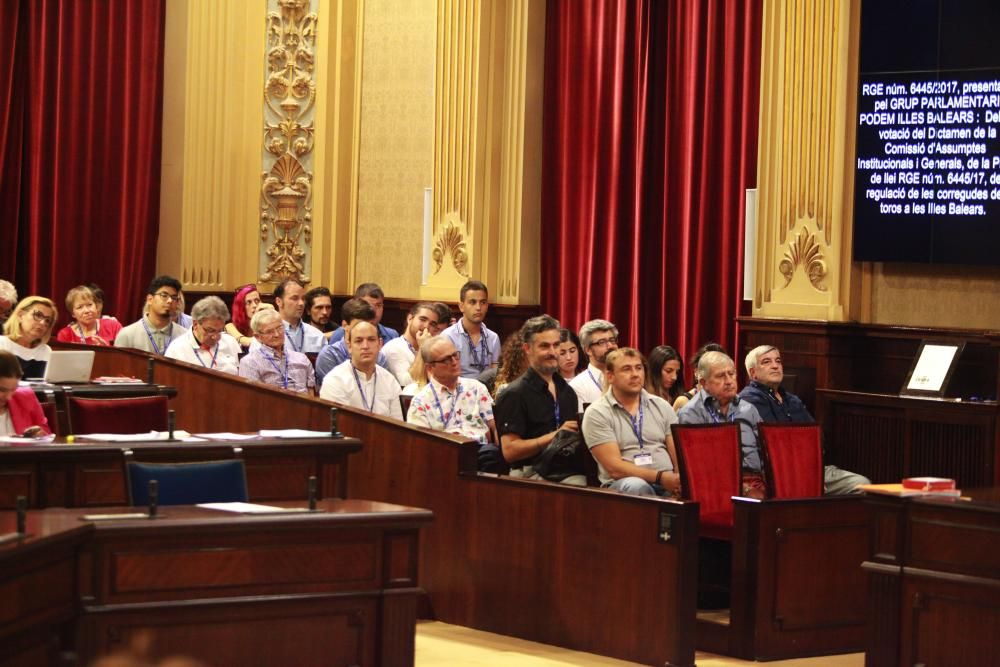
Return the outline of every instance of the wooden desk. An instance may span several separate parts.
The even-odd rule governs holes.
[[[261,439],[232,442],[219,441],[199,443],[153,441],[134,443],[85,443],[65,444],[65,439],[57,439],[56,444],[0,446],[0,508],[14,508],[17,495],[26,495],[30,508],[107,506],[128,504],[123,449],[131,449],[135,461],[168,463],[228,459],[233,458],[233,447],[239,447],[245,464],[250,498],[254,501],[306,499],[308,477],[317,476],[319,496],[347,497],[347,457],[363,448],[361,442],[353,438],[304,438],[299,439]]]
[[[12,585],[54,601],[44,619],[41,611],[17,624],[44,624],[72,617],[74,598],[80,608],[72,645],[83,665],[99,655],[124,647],[141,634],[151,638],[152,658],[183,653],[215,665],[412,665],[417,587],[419,529],[434,517],[426,510],[359,500],[328,500],[320,502],[318,513],[263,516],[243,516],[193,507],[163,507],[161,519],[86,523],[80,518],[87,511],[52,509],[29,513],[28,533],[40,531],[41,539],[11,549],[6,558],[25,563],[49,552],[60,556],[58,576],[44,577],[37,573],[11,574]],[[0,533],[10,529],[14,519],[11,512],[0,515]],[[76,588],[67,557],[76,548]],[[13,629],[0,626],[0,631],[13,633]]]
[[[955,478],[961,488],[1000,484],[1000,450],[997,446],[998,415],[996,402],[957,402],[949,400],[902,397],[894,395],[822,389],[817,392],[818,400],[817,418],[823,425],[828,462],[867,476],[874,483],[891,483],[907,477],[929,475]]]
[[[697,504],[626,496],[612,492],[476,474],[477,443],[340,405],[339,430],[366,443],[352,459],[348,471],[350,495],[432,509],[436,521],[422,534],[419,578],[428,595],[423,614],[443,621],[648,664],[693,666],[698,523]],[[155,381],[178,388],[173,404],[179,425],[192,432],[291,427],[329,429],[331,403],[171,360],[156,360]],[[98,349],[95,373],[143,373],[150,355],[133,350]],[[607,614],[607,601],[624,600],[617,613]],[[668,526],[669,541],[660,541],[661,526]]]
[[[68,397],[72,396],[80,398],[101,399],[127,398],[163,395],[173,399],[177,393],[174,387],[157,384],[140,383],[84,384],[56,384],[32,382],[31,386],[40,402],[53,402],[56,407],[58,423],[50,426],[55,434],[70,434],[68,419]]]
[[[871,533],[869,555],[862,568],[868,574],[870,621],[865,662],[868,667],[907,665],[961,666],[995,664],[1000,645],[1000,489],[994,487],[963,492],[971,500],[939,498],[903,498],[871,494],[865,500],[870,511]]]

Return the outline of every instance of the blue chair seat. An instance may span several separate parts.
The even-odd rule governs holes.
[[[244,461],[238,459],[230,460],[172,464],[128,462],[126,468],[130,501],[133,506],[148,505],[148,484],[150,480],[158,480],[158,505],[182,505],[212,502],[246,502],[248,498]]]

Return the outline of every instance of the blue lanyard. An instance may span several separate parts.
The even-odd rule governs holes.
[[[481,326],[480,333],[480,354],[477,354],[470,334],[464,328],[464,324],[460,324],[463,333],[468,343],[472,360],[472,365],[481,372],[485,370],[491,360],[491,356],[488,351],[486,340],[485,328]]]
[[[601,383],[594,377],[589,368],[588,368],[586,372],[591,379],[600,391],[603,391],[603,387]]]
[[[278,366],[273,356],[265,351],[261,346],[261,354],[265,357],[278,373],[282,375],[282,384],[283,388],[287,389],[289,380],[288,369],[288,355],[283,355],[284,367],[284,371]]]
[[[196,357],[203,367],[210,368],[216,368],[216,361],[220,345],[220,343],[217,343],[212,354],[211,365],[207,366],[206,365],[200,356],[199,347],[194,347],[194,353]],[[287,358],[286,363],[287,365]]]
[[[377,375],[377,369],[373,376],[373,393],[370,404],[368,403],[365,392],[356,369],[352,362],[351,366],[356,382],[358,388],[361,395],[363,407],[373,414],[376,395]]]
[[[429,383],[443,426],[442,429],[446,431],[452,419],[456,413],[457,404],[462,390],[460,383],[456,386],[455,395],[451,410],[448,414],[447,419],[445,417],[440,400],[432,382]]]
[[[629,414],[629,418],[631,423],[632,429],[638,441],[640,449],[644,449],[644,442],[642,437],[644,417],[644,412],[641,398],[640,400],[637,418]]]
[[[168,330],[169,332],[168,337],[162,352],[157,345],[149,328],[146,322],[144,315],[140,321],[144,329],[148,339],[153,348],[155,353],[162,356],[164,354],[172,339],[172,335],[173,321],[168,326]]]
[[[718,424],[721,423],[721,416],[715,408],[711,406],[706,406],[714,424]],[[735,422],[736,412],[732,407],[729,412],[725,417],[726,421],[731,422],[729,423]]]
[[[298,345],[293,338],[291,326],[286,322],[284,322],[286,333],[289,341],[292,345],[295,351],[302,352],[304,345],[304,341],[305,331],[304,324],[300,321],[299,328],[300,333]]]
[[[555,427],[557,431],[561,425],[561,408],[558,399],[558,395],[554,399],[554,409]]]
[[[82,344],[86,344],[89,337],[86,336],[82,323],[76,322],[80,335],[80,340]],[[94,337],[99,337],[100,327],[100,323],[98,320],[98,325]]]

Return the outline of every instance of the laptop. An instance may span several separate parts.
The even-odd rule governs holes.
[[[44,381],[48,383],[58,384],[63,383],[89,383],[91,379],[91,373],[95,356],[95,352],[91,350],[85,351],[52,351],[45,370]]]

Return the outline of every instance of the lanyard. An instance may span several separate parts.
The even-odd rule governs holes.
[[[363,407],[373,414],[376,396],[377,374],[377,369],[373,376],[372,398],[370,404],[369,404],[357,370],[352,363],[351,366],[356,382],[358,388],[361,395]]]
[[[706,406],[714,424],[720,424],[722,416],[714,407]],[[736,411],[731,407],[729,413],[725,416],[725,420],[731,423],[736,421]]]
[[[154,340],[153,335],[146,322],[145,316],[140,321],[144,329],[148,339],[153,348],[155,353],[162,356],[165,352],[172,338],[172,333],[173,323],[171,322],[168,326],[169,333],[162,352]]]
[[[472,360],[472,365],[481,372],[485,370],[491,360],[487,347],[485,331],[485,327],[481,327],[480,332],[480,350],[478,355],[477,353],[470,334],[464,328],[464,324],[461,324],[462,331],[467,341],[469,347]]]
[[[217,343],[214,349],[211,360],[211,364],[207,366],[206,365],[200,356],[199,347],[194,347],[194,353],[196,357],[203,367],[210,368],[216,368],[216,361],[220,345],[220,343]],[[286,363],[287,365],[287,358]]]
[[[601,383],[594,377],[589,368],[588,368],[586,372],[590,378],[594,383],[600,391],[603,391],[603,387]]]
[[[80,340],[82,344],[86,344],[89,337],[86,334],[83,325],[77,321],[77,327],[79,331],[80,336]],[[99,322],[93,337],[99,337],[100,326]]]
[[[291,327],[286,321],[284,324],[287,336],[295,351],[299,352],[303,352],[304,343],[305,329],[303,323],[300,322],[299,329],[300,334],[299,337],[299,341],[296,345]]]
[[[557,397],[553,398],[554,406],[554,411],[555,427],[558,431],[561,425],[561,408]]]
[[[429,382],[431,389],[443,426],[443,430],[447,430],[454,415],[455,417],[457,405],[462,389],[460,383],[456,386],[455,395],[451,410],[448,414],[447,420],[437,393],[434,387],[433,382]]]
[[[282,376],[282,384],[283,388],[287,389],[289,380],[288,369],[288,354],[283,355],[284,367],[284,371],[279,367],[275,360],[275,358],[261,347],[261,353],[278,373]]]
[[[644,417],[644,412],[641,398],[640,400],[637,418],[630,414],[628,415],[630,420],[632,429],[638,441],[640,449],[644,449],[644,442],[642,437]]]

